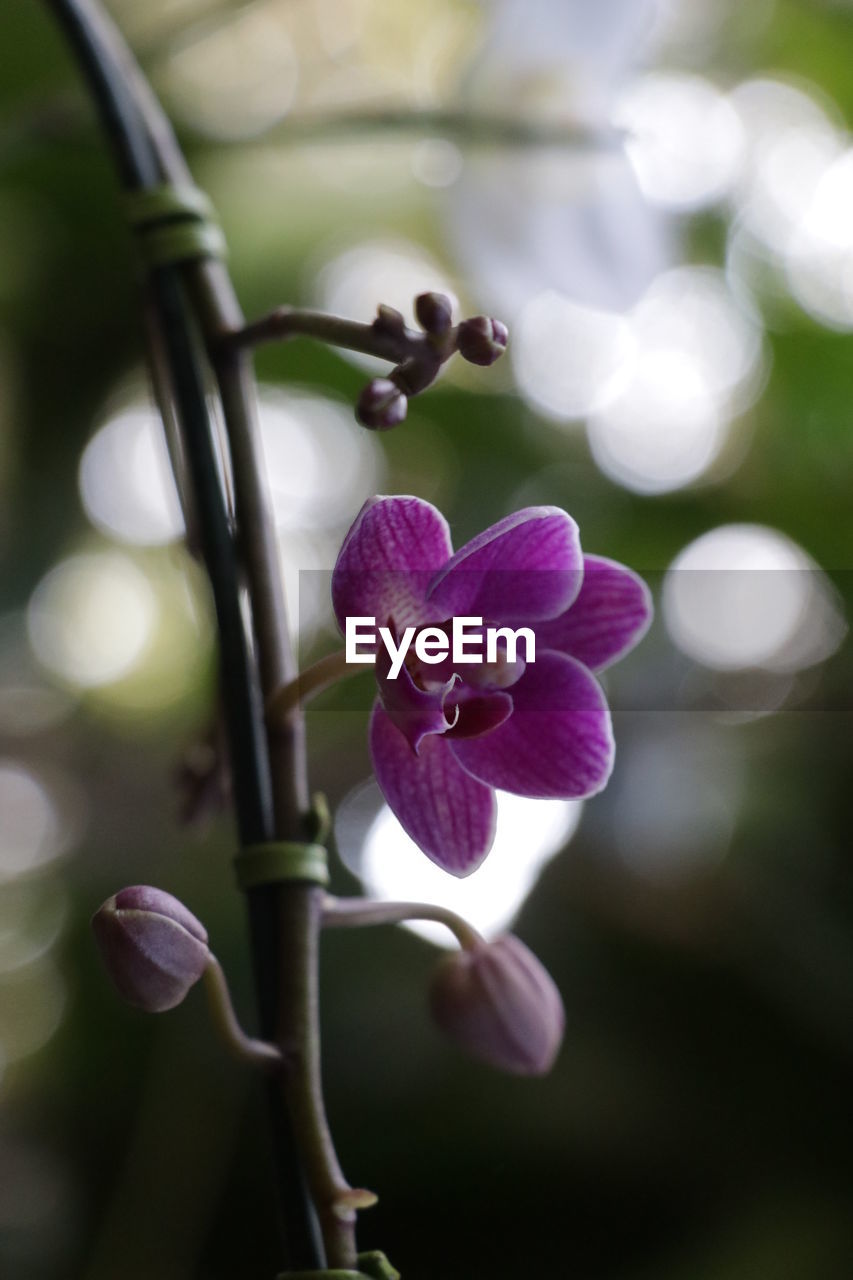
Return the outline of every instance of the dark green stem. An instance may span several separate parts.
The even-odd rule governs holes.
[[[216,463],[194,324],[178,267],[160,267],[149,274],[150,307],[162,342],[160,380],[173,394],[198,522],[201,548],[210,576],[219,629],[225,711],[234,778],[238,826],[243,844],[304,835],[307,792],[300,725],[291,723],[269,746],[265,739],[261,697],[293,676],[273,530],[263,487],[248,371],[240,357],[219,363],[217,371],[229,432],[241,543],[245,559],[261,673],[260,687],[253,668],[251,640],[246,632],[240,603],[241,581]],[[324,1120],[316,1064],[316,950],[311,941],[318,926],[309,891],[271,886],[251,891],[250,914],[263,1036],[281,1043],[291,1040],[290,1028],[281,1025],[283,1011],[303,1038],[314,1027],[312,1044],[296,1059],[315,1072],[314,1130],[299,1116],[295,1124],[284,1101],[294,1095],[293,1083],[271,1088],[273,1142],[277,1157],[279,1202],[286,1227],[285,1264],[293,1268],[319,1268],[325,1265],[293,1130],[310,1147],[306,1163],[311,1170],[330,1142]],[[93,0],[47,0],[76,52],[113,145],[122,182],[130,189],[153,187],[165,180],[186,181],[187,168],[156,102],[115,29]],[[212,329],[242,322],[227,276],[216,264],[202,262],[195,267],[196,285],[208,283],[211,308],[201,311],[201,325],[209,342]],[[309,970],[300,997],[315,1004],[295,1012],[281,994],[281,969],[293,963]],[[290,892],[303,928],[294,932],[301,948],[282,936],[282,904]],[[353,1233],[333,1235],[337,1265],[350,1265],[355,1255]]]

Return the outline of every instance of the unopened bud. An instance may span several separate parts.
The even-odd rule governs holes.
[[[446,295],[436,292],[426,292],[415,298],[415,312],[418,322],[426,332],[437,337],[442,336],[448,332],[452,324],[452,302]]]
[[[454,953],[441,960],[430,987],[430,1008],[437,1023],[465,1052],[495,1067],[518,1075],[543,1075],[550,1069],[560,1046],[564,1028],[564,1012],[561,997],[551,977],[530,950],[514,935],[505,935],[490,943]]]
[[[374,378],[364,389],[359,397],[356,408],[357,417],[361,424],[371,429],[382,430],[393,428],[405,419],[407,412],[407,399],[394,382],[384,378]]]
[[[103,903],[92,919],[93,931],[108,972],[120,995],[131,1004],[150,1012],[164,1011],[179,1004],[193,985],[200,979],[211,959],[204,927],[180,901],[164,891],[146,886],[132,886],[121,891]]]
[[[505,351],[508,339],[508,330],[501,321],[485,316],[476,316],[462,322],[459,327],[457,341],[458,350],[464,359],[476,365],[488,366],[494,363]]]
[[[375,332],[396,336],[404,335],[406,326],[403,314],[397,309],[385,304],[380,304],[377,309],[377,315],[372,326]]]

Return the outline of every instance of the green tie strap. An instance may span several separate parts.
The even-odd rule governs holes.
[[[283,841],[263,842],[246,846],[238,852],[235,858],[235,869],[238,886],[243,889],[251,889],[262,885],[286,882],[309,882],[325,887],[329,884],[328,855],[325,845],[331,831],[331,818],[325,796],[319,792],[312,797],[311,810],[305,816],[305,828],[308,838],[305,842]]]
[[[242,889],[254,888],[261,885],[292,881],[312,882],[325,887],[329,881],[327,852],[324,846],[318,843],[278,842],[267,842],[246,846],[235,856],[235,868],[238,886]]]
[[[128,219],[135,233],[144,262],[150,267],[178,264],[205,257],[224,258],[226,254],[226,243],[213,206],[204,192],[190,185],[185,186],[165,185],[126,193],[125,200]]]

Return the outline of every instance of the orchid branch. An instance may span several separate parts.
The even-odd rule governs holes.
[[[349,676],[360,674],[365,668],[348,663],[345,650],[338,650],[325,656],[303,670],[299,675],[277,690],[267,705],[267,722],[272,725],[284,722],[297,709],[332,685]]]
[[[376,318],[368,325],[321,312],[281,306],[250,323],[222,333],[219,343],[225,356],[266,343],[301,336],[312,337],[333,346],[385,359],[395,365],[388,378],[374,378],[360,395],[356,413],[362,425],[372,429],[387,429],[399,424],[405,417],[408,399],[426,389],[435,380],[441,368],[456,352],[473,364],[488,366],[502,355],[507,343],[507,329],[501,322],[485,316],[476,316],[453,326],[451,300],[438,292],[426,292],[415,299],[415,311],[424,333],[408,328],[400,311],[380,304]]]
[[[453,934],[463,951],[477,951],[486,945],[485,940],[474,927],[455,912],[435,904],[412,902],[380,901],[364,898],[342,898],[326,895],[323,900],[322,924],[326,927],[358,927],[374,925],[403,923],[412,920],[422,920],[442,924]]]
[[[283,1053],[277,1046],[247,1035],[243,1030],[237,1018],[226,979],[219,961],[211,954],[203,974],[207,990],[209,1007],[218,1033],[237,1058],[252,1065],[274,1070],[282,1069]]]
[[[174,393],[218,619],[223,667],[228,676],[223,682],[240,836],[244,843],[278,838],[302,840],[310,823],[302,728],[298,714],[265,737],[261,714],[262,700],[294,675],[276,541],[261,463],[251,371],[242,353],[218,354],[214,362],[228,432],[242,559],[250,596],[258,673],[253,670],[241,606],[238,568],[212,447],[202,368],[194,336],[198,324],[212,350],[220,334],[244,323],[227,274],[220,264],[202,258],[188,267],[163,266],[151,270],[148,285],[169,363],[169,384]],[[288,1233],[284,1248],[291,1266],[317,1268],[326,1264],[349,1267],[355,1262],[354,1214],[323,1213],[325,1250],[317,1238],[310,1201],[306,1197],[304,1167],[315,1203],[348,1189],[335,1158],[324,1115],[320,1085],[316,995],[317,889],[307,884],[260,886],[249,892],[251,929],[263,1038],[277,1042],[288,1062],[271,1092],[273,1137],[279,1174],[279,1196]],[[186,183],[188,171],[170,127],[118,32],[94,0],[47,0],[79,60],[113,145],[121,180],[128,189],[155,189],[163,180]],[[194,316],[190,312],[183,282],[191,285]]]
[[[368,133],[417,134],[447,138],[466,146],[479,146],[512,149],[546,148],[586,152],[618,151],[624,144],[625,132],[612,127],[594,127],[579,121],[566,120],[548,121],[467,109],[463,106],[439,106],[431,108],[389,108],[373,110],[333,111],[291,116],[267,133],[278,141],[332,141]]]

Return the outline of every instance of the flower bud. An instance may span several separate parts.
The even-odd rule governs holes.
[[[494,363],[503,353],[506,348],[508,339],[508,330],[501,321],[486,316],[476,316],[462,322],[459,326],[457,340],[458,352],[468,361],[479,366],[488,366]]]
[[[427,333],[436,337],[442,336],[448,332],[452,324],[452,302],[446,295],[436,292],[426,292],[418,296],[415,300],[415,312],[418,322]]]
[[[372,326],[375,332],[390,336],[401,337],[405,334],[405,318],[399,310],[385,304],[380,304],[377,309],[377,315]]]
[[[103,903],[92,919],[93,931],[108,972],[120,995],[131,1004],[150,1012],[164,1011],[178,1005],[204,972],[211,958],[205,928],[180,901],[164,891],[146,886],[134,886],[124,889]]]
[[[441,960],[430,987],[430,1008],[436,1022],[463,1050],[495,1067],[518,1075],[541,1075],[549,1072],[561,1043],[564,1026],[564,1012],[561,997],[551,977],[530,950],[514,935],[505,935],[490,943],[455,953]]]
[[[407,412],[407,398],[391,380],[383,378],[374,378],[364,389],[359,397],[356,408],[357,417],[361,424],[371,429],[384,430],[392,428],[404,420]]]

